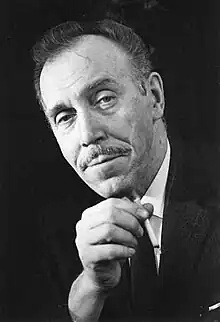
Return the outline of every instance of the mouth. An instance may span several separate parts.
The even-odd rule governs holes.
[[[109,146],[111,147],[104,147],[106,148],[99,147],[92,149],[90,149],[84,157],[80,158],[77,160],[79,161],[78,166],[83,173],[87,168],[90,168],[98,166],[106,165],[114,162],[115,159],[125,157],[130,155],[132,150],[127,148],[127,149],[119,147],[113,147]]]
[[[125,155],[99,155],[99,156],[91,161],[88,165],[88,167],[91,167],[104,164],[105,163],[109,162],[117,158],[124,156]]]

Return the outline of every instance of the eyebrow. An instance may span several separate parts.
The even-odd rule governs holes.
[[[45,111],[45,113],[48,119],[49,118],[54,118],[58,113],[59,115],[59,112],[66,110],[71,109],[71,107],[68,107],[66,104],[62,103],[57,103],[55,106],[50,109]]]
[[[111,78],[105,78],[98,79],[94,81],[90,84],[86,85],[81,91],[79,95],[80,96],[86,93],[94,90],[99,87],[104,86],[114,85],[120,86],[120,85],[116,80]]]
[[[111,86],[115,88],[113,89],[118,91],[116,92],[121,92],[122,90],[122,85],[120,84],[114,79],[110,77],[102,77],[104,78],[100,78],[91,82],[91,84],[88,84],[83,87],[78,94],[77,93],[76,99],[79,100],[82,98],[86,98],[87,97],[92,93],[96,91],[96,90],[100,88],[104,89],[104,87],[109,87]]]
[[[81,99],[79,98],[85,96],[86,96],[91,92],[92,92],[98,88],[100,87],[109,86],[114,86],[121,87],[121,85],[115,80],[109,77],[103,77],[105,78],[101,78],[94,81],[90,84],[88,84],[83,88],[77,96],[77,100]],[[49,118],[54,118],[59,112],[73,108],[74,107],[69,107],[64,103],[60,102],[60,103],[55,104],[52,108],[47,111],[46,112],[46,116]]]

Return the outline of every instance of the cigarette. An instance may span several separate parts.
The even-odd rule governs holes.
[[[158,241],[156,237],[152,227],[149,219],[147,218],[144,223],[144,225],[147,231],[151,242],[154,248],[159,249],[160,249],[160,245],[159,247]],[[143,207],[141,203],[141,199],[140,198],[134,190],[134,195],[135,197],[134,202]],[[128,262],[130,268],[131,265],[131,258],[128,258]]]
[[[149,219],[146,219],[144,223],[145,227],[147,231],[151,242],[154,248],[159,248],[159,245],[156,237],[152,227]]]

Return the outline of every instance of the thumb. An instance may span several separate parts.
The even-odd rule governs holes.
[[[143,206],[147,211],[149,215],[149,220],[153,214],[154,208],[152,204],[150,203],[146,203],[144,204],[143,205]]]

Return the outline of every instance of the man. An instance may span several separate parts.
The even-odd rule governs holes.
[[[188,203],[174,203],[174,194],[178,195],[175,185],[176,177],[175,159],[173,149],[169,144],[164,119],[164,95],[162,79],[158,73],[152,70],[150,59],[151,51],[130,28],[110,20],[104,20],[96,23],[81,24],[69,22],[52,29],[35,48],[36,71],[35,84],[37,95],[64,157],[86,184],[105,199],[99,203],[85,210],[76,226],[76,243],[83,270],[71,286],[68,303],[70,315],[74,321],[98,321],[101,316],[109,318],[153,321],[151,319],[167,320],[190,319],[195,320],[214,310],[216,303],[220,302],[220,284],[219,279],[220,260],[219,233],[217,229],[217,214],[215,209],[206,209],[193,200]],[[182,194],[186,193],[182,187]]]

